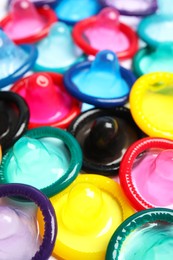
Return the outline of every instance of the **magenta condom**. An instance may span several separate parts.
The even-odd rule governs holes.
[[[17,93],[24,98],[29,107],[30,112],[29,129],[42,126],[51,126],[55,127],[66,128],[70,123],[80,112],[80,102],[73,98],[65,89],[63,83],[63,76],[60,74],[48,72],[42,72],[38,73],[35,73],[16,82],[10,90]]]
[[[13,40],[16,44],[33,43],[34,43],[45,37],[48,33],[51,25],[55,22],[57,21],[57,19],[56,15],[53,10],[47,6],[45,6],[37,8],[35,6],[31,1],[27,0],[13,0],[12,2],[11,0],[10,12],[4,18],[0,23],[0,25],[11,40]]]
[[[147,209],[147,208],[164,207],[173,209],[173,145],[173,141],[168,139],[160,138],[154,138],[148,137],[139,140],[131,145],[126,152],[124,156],[120,165],[120,181],[124,191],[134,207],[138,210]]]
[[[0,259],[9,259],[42,260],[46,260],[51,256],[55,241],[57,232],[57,227],[55,213],[52,205],[46,196],[39,191],[35,188],[31,186],[22,184],[5,184],[0,186],[0,231],[1,229],[0,238]],[[36,213],[36,207],[30,202],[34,202],[40,209],[42,213],[45,225],[44,226],[44,235],[42,240],[38,237],[40,236],[37,231],[38,227],[37,228],[38,223],[34,220]],[[4,198],[2,197],[10,197],[10,199]]]

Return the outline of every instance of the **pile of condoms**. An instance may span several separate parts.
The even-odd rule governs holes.
[[[173,0],[1,0],[0,7],[0,260],[140,260],[169,260],[173,258],[173,32]]]

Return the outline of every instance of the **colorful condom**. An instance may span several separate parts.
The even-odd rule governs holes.
[[[18,81],[11,89],[11,91],[15,92],[22,96],[28,104],[30,111],[30,115],[29,128],[33,128],[41,126],[50,126],[64,128],[68,127],[70,123],[80,112],[80,103],[69,95],[69,93],[64,89],[63,79],[62,75],[54,73],[47,73],[41,72],[43,73],[35,73]]]
[[[113,51],[105,50],[98,53],[94,61],[85,61],[77,64],[71,67],[64,75],[64,83],[66,88],[71,95],[83,102],[94,105],[99,107],[108,108],[122,105],[126,103],[128,99],[129,93],[132,86],[136,79],[132,72],[120,66],[117,57]]]
[[[95,55],[100,51],[105,50],[110,50],[116,53],[119,59],[126,59],[130,58],[134,55],[137,50],[138,46],[138,41],[137,36],[131,28],[126,25],[119,22],[119,14],[117,10],[113,8],[104,8],[97,16],[93,16],[87,19],[85,19],[77,23],[74,27],[72,33],[75,42],[86,54],[91,55]]]
[[[18,46],[13,43],[4,32],[0,29],[0,69],[0,88],[2,88],[11,84],[22,77],[22,76],[32,68],[37,58],[37,51],[34,45],[24,45]]]
[[[121,15],[130,16],[145,16],[153,14],[157,9],[157,0],[139,0],[141,1],[135,0],[100,0],[100,1],[104,6],[108,6],[116,8],[120,13]]]
[[[172,249],[173,245],[173,211],[163,208],[159,208],[155,209],[145,210],[137,213],[130,217],[121,224],[115,232],[112,237],[109,243],[107,250],[106,256],[105,260],[112,260],[131,259],[136,260],[141,259],[145,260],[154,259],[162,260],[163,259],[170,259],[173,257],[173,253]]]
[[[173,141],[168,139],[158,138],[151,138],[147,138],[141,139],[131,145],[124,155],[120,165],[120,170],[119,174],[120,178],[120,181],[124,191],[134,207],[138,210],[150,208],[155,207],[164,207],[173,209],[173,190],[172,192],[173,178],[172,170],[173,168]]]
[[[4,150],[8,148],[14,144],[14,142],[22,136],[26,130],[28,126],[29,118],[29,109],[22,97],[21,97],[17,94],[10,91],[1,91],[0,94],[0,143],[2,147],[3,151]]]
[[[116,175],[118,172],[120,163],[125,152],[130,145],[135,141],[142,137],[142,133],[139,129],[134,122],[128,109],[123,107],[117,107],[111,110],[95,109],[89,110],[80,114],[69,126],[68,131],[76,138],[80,145],[83,152],[83,163],[82,170],[86,172],[102,174],[103,175]]]
[[[29,259],[37,260],[48,259],[52,252],[54,245],[56,237],[57,231],[57,225],[54,210],[50,202],[41,192],[34,188],[30,186],[21,184],[8,184],[4,185],[0,185],[0,195],[1,199],[0,212],[0,227],[1,231],[0,238],[0,259],[15,259],[22,259],[31,260]],[[41,241],[40,236],[38,229],[38,223],[36,219],[36,206],[30,203],[30,201],[34,202],[40,209],[43,217],[44,225],[44,229]],[[2,197],[7,197],[8,195],[11,199],[6,198],[2,199]]]
[[[54,7],[57,3],[59,0],[30,0],[34,5],[39,6],[48,5],[52,7]],[[12,0],[9,0],[9,4],[11,4]]]
[[[80,61],[84,59],[84,56],[82,56],[82,51],[80,51],[74,43],[74,42],[71,35],[71,31],[69,27],[65,24],[61,22],[57,22],[52,25],[50,30],[48,36],[41,41],[37,44],[38,54],[38,58],[35,64],[34,69],[36,71],[51,71],[63,73],[65,71],[71,66],[75,63]]]
[[[148,47],[143,48],[138,51],[133,60],[133,68],[136,75],[139,76],[152,72],[173,72],[173,43],[169,42],[165,42],[160,44],[154,49],[148,46]]]
[[[66,189],[61,193],[51,198],[51,201],[54,207],[58,221],[58,235],[53,253],[58,259],[71,260],[85,260],[89,259],[96,260],[104,259],[108,243],[114,231],[126,218],[134,213],[133,209],[122,192],[120,185],[109,178],[102,176],[84,174],[86,175],[81,175]]]
[[[122,23],[124,23],[128,25],[136,31],[137,28],[141,20],[145,16],[153,14],[157,9],[157,0],[139,0],[141,1],[135,0],[100,0],[100,2],[103,6],[104,7],[111,7],[115,8],[119,11],[120,15],[120,19]]]
[[[68,186],[77,176],[80,170],[82,162],[82,157],[80,148],[74,137],[65,131],[57,128],[47,127],[43,128],[36,128],[27,132],[25,136],[21,137],[7,153],[3,157],[0,169],[1,175],[0,183],[22,183],[31,185],[39,189],[49,197],[53,196]]]
[[[36,8],[32,2],[28,0],[13,0],[11,4],[11,10],[9,14],[0,22],[0,25],[7,34],[11,40],[12,39],[16,44],[30,43],[34,43],[38,41],[47,35],[51,25],[57,20],[57,18],[54,12],[51,8],[47,7],[41,7],[37,9]]]
[[[135,122],[141,128],[143,132],[150,136],[164,137],[166,138],[173,139],[173,128],[172,124],[173,118],[172,110],[173,106],[173,73],[159,72],[154,72],[156,73],[151,73],[144,75],[137,80],[131,89],[129,101],[130,103],[130,109]]]
[[[158,2],[158,9],[159,9],[157,13],[149,16],[143,19],[140,23],[137,31],[140,38],[150,46],[155,48],[160,44],[164,42],[172,42],[173,40],[172,29],[171,29],[173,25],[173,14],[172,1],[170,0],[165,0],[164,3],[164,7],[161,6],[162,1]]]
[[[60,0],[55,8],[55,11],[58,17],[61,21],[71,25],[73,25],[78,22],[80,21],[96,14],[100,11],[101,7],[98,0],[85,0],[79,1],[81,0],[76,0],[76,2],[73,1],[75,0]]]

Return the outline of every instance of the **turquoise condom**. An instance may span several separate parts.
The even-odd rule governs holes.
[[[85,56],[84,56],[82,51],[76,46],[72,38],[71,34],[71,30],[69,26],[62,22],[57,22],[52,25],[50,30],[48,36],[46,37],[37,44],[38,55],[38,59],[36,61],[34,69],[36,71],[47,71],[63,73],[71,66],[77,62],[84,60]]]
[[[173,24],[173,9],[172,0],[158,0],[158,12],[155,14],[148,16],[142,20],[141,21],[138,27],[137,31],[140,38],[149,45],[153,47],[157,47],[159,43],[168,42],[172,42],[173,40],[172,28]]]
[[[138,259],[147,260],[155,259],[159,260],[168,259],[173,259],[173,213],[172,209],[158,208],[141,211],[133,215],[124,221],[117,229],[110,240],[107,250],[106,255],[106,260],[129,260],[127,259],[140,260]]]
[[[161,72],[159,71],[166,72],[173,72],[173,42],[167,42],[163,43],[160,43],[156,48],[152,48],[148,46],[139,50],[135,56],[133,60],[133,67],[134,73],[138,76],[139,76],[152,72]]]
[[[39,127],[41,128],[36,128],[29,131],[17,141],[11,149],[3,156],[0,171],[0,183],[22,183],[31,185],[41,190],[46,195],[50,197],[61,191],[69,185],[77,176],[80,170],[82,162],[82,156],[80,148],[75,138],[70,134],[64,130],[51,127]]]

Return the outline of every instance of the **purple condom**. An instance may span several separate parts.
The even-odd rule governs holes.
[[[23,243],[24,236],[27,236],[27,234],[32,232],[33,222],[30,227],[26,228],[22,231],[22,225],[26,227],[28,224],[28,217],[25,211],[22,212],[22,206],[18,207],[13,205],[13,203],[17,205],[22,202],[23,208],[27,203],[34,202],[39,208],[42,213],[45,225],[44,226],[44,235],[42,241],[39,245],[35,255],[29,259],[35,260],[39,260],[48,259],[52,253],[56,237],[57,231],[57,227],[55,214],[54,209],[51,203],[47,197],[34,187],[28,185],[22,184],[2,184],[0,187],[0,198],[4,197],[8,197],[12,199],[11,206],[6,203],[1,203],[0,208],[0,226],[1,224],[0,243],[3,249],[1,253],[6,257],[2,259],[8,259],[8,253],[12,254],[16,256],[15,251],[24,250],[30,250],[29,243],[31,243],[31,240],[27,240],[27,246]],[[20,242],[21,242],[19,248],[15,248],[16,242],[20,238]],[[21,231],[18,237],[16,233],[16,230]],[[33,239],[36,241],[39,238],[37,237]],[[26,208],[28,210],[29,205],[27,205]],[[8,251],[5,251],[5,248],[8,248]],[[25,229],[27,233],[25,235]],[[24,235],[20,237],[20,234]],[[5,227],[7,224],[8,228]],[[12,246],[12,241],[14,243]]]
[[[53,7],[57,4],[58,0],[30,0],[31,2],[37,6],[49,5],[49,6]],[[12,1],[13,0],[9,0],[9,5]]]
[[[113,7],[117,9],[120,13],[121,15],[134,16],[145,16],[153,14],[157,9],[157,0],[100,0],[101,4],[104,6]]]

